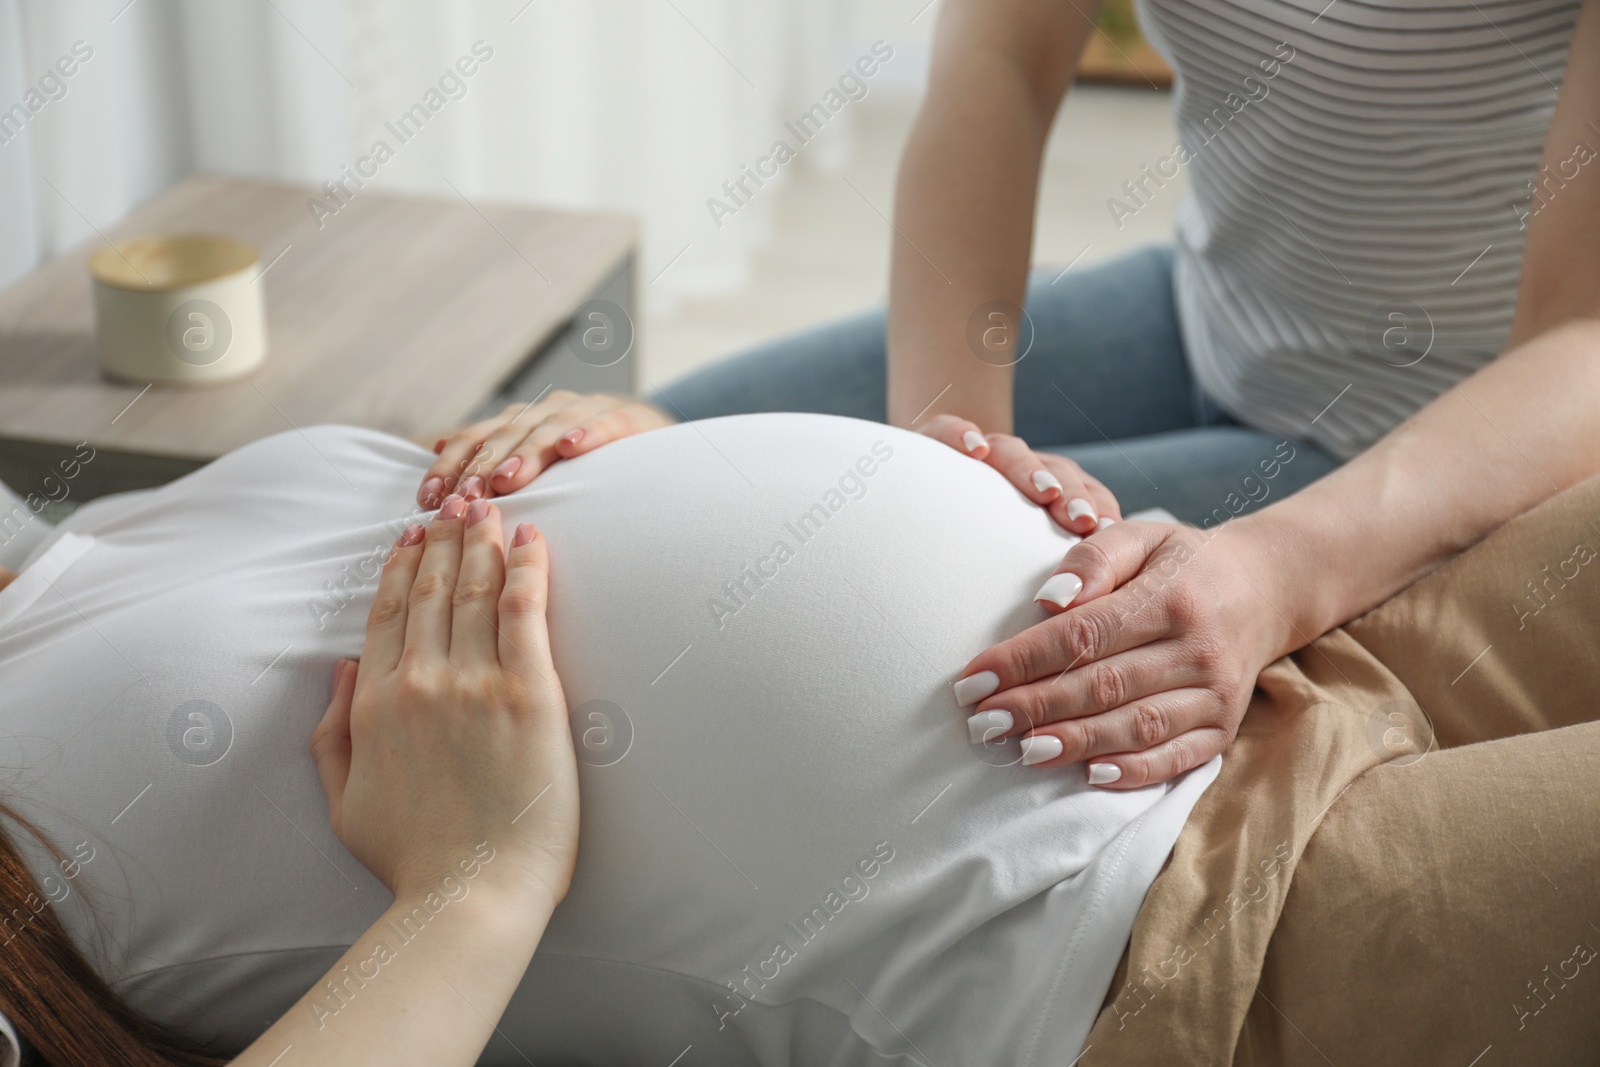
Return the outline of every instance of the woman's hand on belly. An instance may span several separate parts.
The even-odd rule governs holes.
[[[1051,767],[1086,761],[1090,784],[1129,789],[1167,780],[1223,752],[1235,735],[1261,668],[1305,640],[1291,640],[1292,626],[1270,598],[1279,594],[1271,554],[1247,530],[1228,524],[1211,533],[1176,525],[1130,522],[1103,529],[1073,547],[1035,598],[1054,616],[983,652],[964,668],[956,692],[961,704],[977,703],[969,730],[980,740],[1022,734],[1025,763]]]
[[[1111,491],[1067,458],[1033,451],[1022,439],[1008,434],[983,434],[974,423],[951,414],[937,414],[915,430],[995,468],[1029,499],[1047,509],[1056,523],[1069,532],[1085,537],[1101,525],[1110,525],[1121,519],[1120,506]]]
[[[462,862],[483,861],[474,883],[500,886],[515,898],[532,898],[553,908],[567,891],[575,858],[578,826],[576,769],[564,698],[551,660],[544,616],[548,576],[545,542],[529,523],[518,527],[507,559],[498,509],[487,502],[449,498],[430,527],[408,527],[385,565],[375,597],[360,664],[340,663],[332,702],[311,743],[328,800],[332,827],[351,852],[399,897],[436,891],[442,879],[460,872]]]
[[[534,404],[511,404],[501,414],[459,430],[439,440],[434,449],[439,457],[425,474],[417,499],[423,508],[437,508],[448,493],[457,492],[469,501],[503,495],[522,489],[557,460],[582,455],[614,440],[671,424],[673,420],[654,407],[636,399],[599,394],[583,395],[557,390]]]
[[[570,881],[577,836],[576,768],[562,692],[551,663],[544,625],[547,573],[544,542],[528,524],[519,527],[506,560],[498,511],[482,500],[470,506],[452,495],[429,530],[409,526],[386,563],[372,609],[361,663],[340,663],[331,703],[311,746],[328,797],[332,826],[353,854],[395,892],[395,900],[305,995],[232,1062],[240,1067],[274,1067],[293,1049],[292,1062],[315,1067],[469,1067],[479,1061]]]

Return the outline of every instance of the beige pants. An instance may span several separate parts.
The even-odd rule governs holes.
[[[1600,478],[1548,500],[1381,607],[1268,669],[1216,783],[1203,797],[1140,913],[1126,958],[1088,1042],[1082,1065],[1156,1062],[1263,1065],[1447,1064],[1455,1067],[1596,1062],[1600,1057],[1600,686]]]

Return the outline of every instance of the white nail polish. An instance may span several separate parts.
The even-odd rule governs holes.
[[[997,709],[971,715],[968,720],[969,735],[972,745],[983,744],[993,739],[1001,737],[1011,730],[1015,720],[1009,711]]]
[[[1087,771],[1087,780],[1090,785],[1105,785],[1114,783],[1120,779],[1122,775],[1121,769],[1115,765],[1100,763],[1088,764]]]
[[[1083,498],[1073,498],[1067,504],[1067,515],[1069,520],[1075,520],[1086,517],[1097,518],[1096,510],[1091,502]]]
[[[1108,527],[1115,524],[1116,520],[1112,517],[1106,516],[1098,519],[1096,529],[1100,529]]]
[[[984,436],[976,431],[966,431],[961,438],[964,446],[969,453],[973,453],[978,449],[986,444]]]
[[[1081,578],[1071,573],[1060,573],[1052,576],[1044,583],[1034,597],[1034,601],[1047,601],[1063,608],[1068,607],[1082,591],[1083,584]]]
[[[1051,473],[1045,470],[1035,470],[1031,476],[1032,482],[1036,490],[1042,493],[1052,489],[1060,491],[1062,486],[1058,479]]]
[[[1021,739],[1022,764],[1031,766],[1057,758],[1062,754],[1064,745],[1060,739],[1052,735],[1035,735]]]
[[[998,675],[992,671],[982,671],[954,682],[955,696],[960,706],[967,706],[977,703],[995,692],[999,686]]]

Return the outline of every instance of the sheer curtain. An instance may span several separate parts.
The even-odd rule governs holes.
[[[858,56],[842,0],[83,0],[0,0],[0,285],[8,284],[195,170],[323,185],[387,143],[391,157],[365,164],[381,189],[631,212],[645,224],[639,289],[652,307],[737,285],[765,229],[772,198],[764,188],[731,218],[714,219],[706,202],[782,137],[785,122],[816,103]],[[819,157],[847,150],[850,116],[846,107],[826,130]],[[432,114],[420,130],[392,125],[419,102]]]

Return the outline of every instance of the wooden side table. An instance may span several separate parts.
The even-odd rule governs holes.
[[[0,477],[23,495],[33,492],[82,441],[97,451],[71,483],[73,499],[162,483],[245,443],[292,428],[331,422],[368,426],[417,440],[551,387],[631,393],[638,355],[611,347],[600,357],[580,343],[598,308],[607,315],[606,328],[632,334],[635,222],[623,216],[359,191],[335,214],[314,216],[308,201],[331,202],[320,189],[197,175],[140,208],[104,235],[111,241],[151,232],[222,232],[252,241],[261,251],[267,315],[267,360],[259,372],[239,382],[195,389],[108,381],[100,374],[86,260],[103,242],[93,238],[0,293]]]

